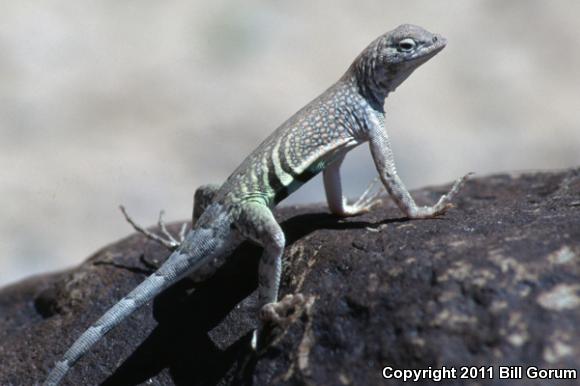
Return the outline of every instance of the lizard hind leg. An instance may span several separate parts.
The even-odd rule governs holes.
[[[208,206],[212,203],[215,196],[220,188],[220,184],[206,184],[208,185],[203,185],[197,188],[194,194],[193,206],[192,225],[196,223],[199,218],[203,213]]]
[[[304,298],[301,294],[287,295],[279,302],[277,301],[282,265],[282,257],[285,245],[285,237],[283,232],[269,208],[264,205],[255,203],[247,203],[243,205],[240,217],[236,225],[243,236],[255,242],[264,248],[259,265],[258,282],[258,303],[261,325],[272,323],[284,326],[290,319],[288,313],[299,304],[304,302]],[[252,346],[255,350],[258,345],[258,332],[254,331]]]

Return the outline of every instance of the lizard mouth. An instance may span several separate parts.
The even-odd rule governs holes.
[[[432,43],[428,46],[424,46],[424,48],[418,52],[417,56],[414,59],[414,61],[419,61],[423,63],[434,56],[446,47],[447,43],[447,39],[442,36],[438,34],[435,34],[432,39]]]
[[[432,40],[432,44],[429,51],[436,53],[442,50],[447,44],[447,39],[439,34],[435,34]]]

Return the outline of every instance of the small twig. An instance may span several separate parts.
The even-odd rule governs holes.
[[[119,207],[125,218],[132,226],[137,232],[141,233],[148,238],[152,240],[161,244],[172,251],[179,247],[180,243],[169,235],[169,240],[165,239],[156,234],[149,231],[136,223],[128,214],[124,206],[120,205]],[[168,233],[166,228],[162,220],[162,215],[160,215],[159,223],[161,230]]]
[[[167,229],[164,221],[163,220],[164,210],[160,211],[158,221],[158,225],[162,233],[164,234],[168,241],[174,244],[179,245],[179,243],[171,234]]]
[[[187,228],[187,222],[184,222],[181,227],[179,234],[179,242],[182,243],[185,241],[185,237]]]

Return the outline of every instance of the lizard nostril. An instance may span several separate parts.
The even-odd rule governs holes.
[[[434,36],[432,40],[433,40],[434,43],[438,41],[438,37],[436,36]]]

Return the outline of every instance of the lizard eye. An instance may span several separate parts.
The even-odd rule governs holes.
[[[398,47],[400,51],[406,52],[410,51],[414,49],[416,45],[416,43],[413,39],[409,38],[405,38],[398,43]]]

